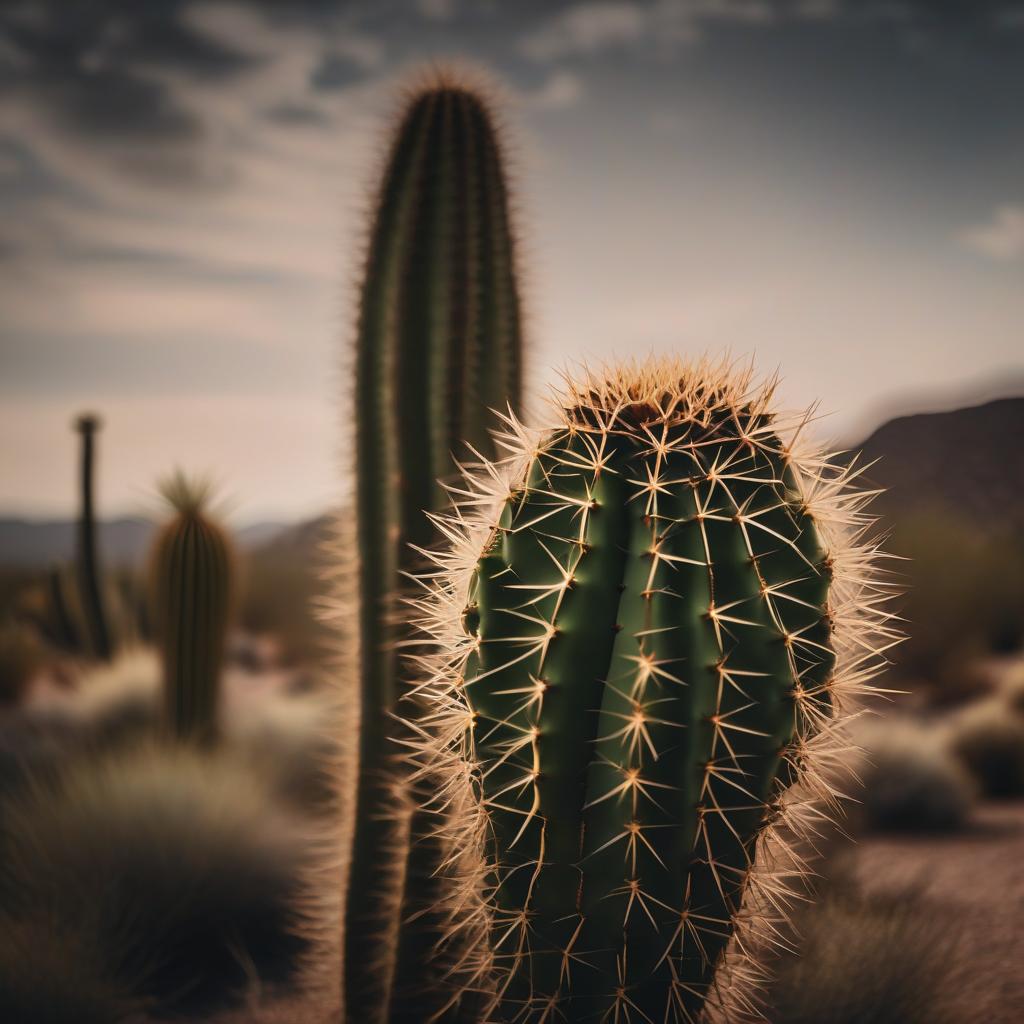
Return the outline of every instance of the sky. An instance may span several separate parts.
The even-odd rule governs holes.
[[[75,510],[73,415],[87,408],[102,414],[99,497],[104,515],[135,513],[152,506],[155,480],[175,466],[214,475],[238,523],[312,515],[344,498],[351,457],[342,396],[359,273],[359,247],[399,85],[424,62],[461,58],[498,82],[515,196],[528,324],[530,390],[537,395],[567,366],[659,352],[731,352],[783,377],[782,398],[793,408],[821,402],[821,434],[851,444],[888,416],[1024,392],[1024,2],[967,0],[516,0],[243,0],[2,0],[0,21],[0,514],[65,517]]]

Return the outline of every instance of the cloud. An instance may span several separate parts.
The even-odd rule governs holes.
[[[596,2],[579,4],[556,16],[540,28],[523,39],[521,47],[523,53],[533,59],[543,61],[554,60],[567,55],[591,54],[613,47],[634,42],[642,38],[648,29],[648,13],[635,3],[610,2]]]
[[[284,102],[270,107],[265,110],[264,114],[269,120],[288,125],[303,125],[313,127],[323,127],[329,125],[329,119],[323,111],[313,105],[299,102]]]
[[[55,121],[62,131],[100,143],[134,138],[147,143],[162,140],[177,144],[194,142],[201,133],[201,121],[181,104],[160,77],[161,72],[175,72],[212,80],[226,79],[251,67],[252,58],[229,42],[208,37],[182,18],[182,2],[112,7],[79,12],[59,0],[36,0],[32,3],[13,1],[0,11],[0,88]]]
[[[1011,31],[1024,30],[1024,9],[1017,7],[1005,6],[997,11],[993,16],[993,23],[996,28]]]
[[[660,47],[693,42],[699,38],[702,23],[716,21],[757,25],[772,22],[777,14],[770,0],[654,0],[645,3],[614,0],[596,0],[578,4],[562,12],[522,39],[520,49],[527,57],[539,61],[552,61],[563,57],[596,55],[607,50],[652,43]],[[799,13],[808,4],[805,0],[793,10],[794,16],[816,16],[822,6],[820,0],[811,3],[812,15]]]
[[[1024,258],[1024,205],[1005,204],[996,208],[991,218],[987,222],[969,227],[960,234],[960,241],[974,252],[998,262],[1010,262]]]
[[[939,5],[932,0],[584,0],[552,16],[520,39],[520,53],[535,61],[548,62],[570,57],[591,57],[608,51],[643,47],[661,52],[698,41],[707,27],[717,23],[756,27],[789,22],[831,23],[845,20],[959,28],[991,24],[1002,28],[1024,27],[1024,12],[1006,6],[993,13],[990,4],[982,3],[973,6]]]
[[[310,77],[310,83],[314,89],[321,91],[332,91],[347,88],[381,66],[384,58],[384,47],[379,41],[368,36],[348,32],[331,40],[331,46],[323,55]]]
[[[540,110],[563,110],[577,105],[585,93],[583,82],[577,75],[566,71],[552,73],[541,87],[533,92],[524,94],[523,99],[528,106]]]
[[[842,13],[842,5],[841,0],[797,0],[793,7],[793,13],[796,17],[814,21],[824,21],[834,19]]]
[[[456,0],[416,0],[416,8],[423,17],[430,20],[443,21],[451,20],[456,15]]]

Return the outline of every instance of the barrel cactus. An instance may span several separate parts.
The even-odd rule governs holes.
[[[230,540],[222,528],[209,518],[205,510],[209,495],[209,486],[190,480],[179,471],[162,483],[161,492],[176,514],[155,538],[151,558],[151,590],[154,626],[162,654],[165,703],[165,722],[169,732],[176,738],[206,742],[216,733],[220,674],[233,599],[233,555]]]
[[[445,801],[461,790],[467,807],[446,862],[461,879],[459,925],[488,948],[490,963],[479,962],[478,989],[492,985],[492,1019],[507,1021],[694,1021],[711,1004],[735,1014],[754,1008],[758,949],[775,941],[790,891],[805,867],[798,839],[835,803],[835,757],[854,697],[867,689],[895,635],[883,606],[887,588],[868,538],[867,494],[850,485],[853,472],[819,453],[800,453],[799,430],[772,412],[772,390],[731,366],[665,360],[586,377],[557,397],[555,425],[534,435],[509,418],[508,459],[471,476],[462,504],[438,521],[449,542],[424,581],[423,624],[436,643],[422,691],[436,711],[413,756],[423,772],[446,773]]]
[[[406,575],[420,561],[415,549],[432,541],[432,527],[423,510],[440,509],[447,498],[438,481],[456,473],[455,458],[473,449],[484,456],[493,455],[491,408],[518,408],[521,390],[522,337],[514,242],[502,148],[486,95],[459,75],[433,72],[406,94],[391,143],[369,230],[354,347],[355,522],[341,522],[340,610],[357,607],[358,635],[352,663],[342,673],[358,685],[358,700],[345,693],[343,715],[360,717],[349,732],[360,738],[345,919],[345,998],[349,1021],[423,1020],[434,1011],[430,994],[442,974],[431,956],[444,929],[444,894],[438,891],[439,849],[433,835],[434,819],[414,810],[409,777],[396,758],[406,737],[392,715],[399,709],[414,717],[416,702],[401,701],[412,689],[412,675],[399,650],[411,640],[395,596],[410,586]],[[359,564],[349,573],[346,565],[354,554]]]

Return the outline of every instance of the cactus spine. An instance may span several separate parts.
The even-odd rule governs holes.
[[[417,558],[412,546],[430,543],[433,529],[423,512],[441,507],[444,493],[437,480],[451,476],[464,441],[486,456],[494,452],[489,427],[489,408],[518,408],[521,388],[521,330],[513,241],[501,150],[488,106],[477,91],[444,74],[409,95],[391,146],[370,229],[355,344],[356,523],[358,632],[359,764],[345,926],[345,995],[348,1020],[423,1019],[429,1014],[421,991],[438,972],[426,952],[437,943],[437,845],[430,837],[437,824],[395,808],[397,736],[391,716],[410,685],[408,666],[395,650],[409,635],[395,624],[395,600]],[[412,1004],[400,1005],[404,994],[414,995]]]
[[[656,362],[574,385],[559,399],[556,425],[534,438],[513,421],[507,445],[519,455],[477,477],[469,502],[440,524],[455,546],[439,556],[424,624],[438,642],[434,675],[425,687],[439,709],[435,732],[416,757],[425,771],[447,771],[452,788],[473,779],[481,812],[463,821],[462,862],[476,864],[462,886],[465,926],[472,930],[489,918],[494,972],[499,981],[493,1016],[504,1021],[696,1021],[713,989],[737,1011],[753,1006],[746,984],[758,971],[749,959],[785,908],[788,881],[803,870],[799,852],[781,838],[811,827],[836,796],[828,773],[851,694],[866,689],[893,634],[880,603],[885,592],[864,539],[866,495],[849,487],[848,476],[822,455],[800,457],[771,411],[771,388],[751,388],[750,376],[722,366]]]
[[[162,650],[166,725],[169,733],[178,739],[201,742],[210,741],[216,733],[219,680],[232,602],[233,557],[230,542],[224,531],[204,514],[209,489],[176,473],[161,485],[162,493],[177,514],[155,537],[151,559],[151,587],[154,627]]]
[[[109,660],[112,653],[112,643],[109,620],[105,606],[103,589],[104,584],[100,573],[94,498],[95,454],[95,437],[101,427],[101,420],[93,414],[82,414],[75,422],[75,428],[81,438],[80,479],[80,512],[77,535],[76,573],[79,593],[92,654],[102,660]]]

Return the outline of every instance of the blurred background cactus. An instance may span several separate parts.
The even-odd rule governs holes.
[[[229,537],[206,513],[210,487],[202,481],[190,480],[179,470],[162,483],[161,492],[175,514],[155,538],[151,559],[152,615],[163,663],[166,724],[171,734],[180,739],[210,741],[217,729],[219,683],[230,615],[233,609],[233,554]]]
[[[522,383],[522,331],[507,180],[494,116],[483,92],[443,72],[411,90],[398,117],[373,211],[355,336],[355,537],[347,546],[357,552],[358,659],[351,672],[358,685],[358,776],[345,928],[345,994],[349,1021],[426,1019],[443,971],[431,961],[439,936],[437,878],[436,815],[417,814],[395,759],[400,749],[392,716],[411,687],[412,672],[398,648],[410,639],[399,600],[420,557],[415,550],[432,542],[433,528],[424,512],[439,508],[445,497],[439,481],[452,478],[456,459],[493,454],[491,409],[519,408]]]
[[[104,595],[105,582],[102,576],[97,537],[97,525],[94,497],[94,482],[96,462],[96,436],[103,425],[95,414],[86,413],[77,418],[75,426],[81,438],[80,475],[80,511],[76,555],[76,575],[79,595],[87,627],[91,653],[101,660],[108,660],[112,654],[113,642]]]

